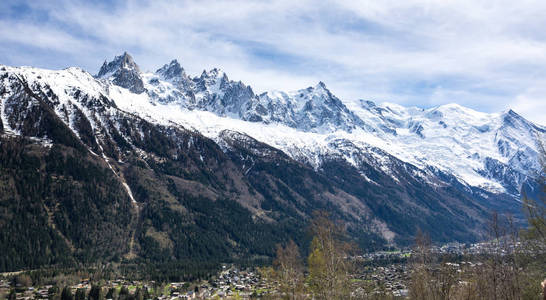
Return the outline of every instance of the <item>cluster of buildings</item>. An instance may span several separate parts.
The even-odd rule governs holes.
[[[225,297],[233,297],[235,296],[243,298],[250,298],[250,296],[256,296],[268,289],[267,283],[263,281],[258,273],[253,270],[241,270],[235,267],[230,267],[223,265],[222,270],[215,279],[211,280],[205,287],[208,292],[204,298]]]
[[[403,249],[405,250],[387,251],[380,251],[367,253],[354,257],[357,260],[373,261],[382,260],[387,260],[404,259],[410,257],[412,253],[412,250],[408,249]]]
[[[267,290],[267,284],[262,281],[258,273],[253,270],[244,270],[231,266],[223,266],[222,269],[214,279],[197,283],[177,282],[172,282],[166,285],[158,286],[153,281],[149,282],[134,281],[122,279],[110,280],[101,285],[103,299],[108,300],[107,294],[110,289],[114,289],[119,293],[122,287],[128,288],[129,293],[134,294],[137,288],[145,289],[152,295],[153,293],[153,299],[168,300],[191,299],[215,299],[236,298],[247,299],[252,296],[256,296],[263,291]],[[10,292],[15,288],[17,300],[44,299],[49,299],[55,294],[60,295],[61,291],[56,287],[49,285],[39,287],[31,286],[13,286],[12,282],[2,278],[0,281],[0,299],[7,298]],[[88,294],[91,289],[92,285],[89,279],[84,279],[70,287],[74,295],[78,289],[84,289]]]
[[[257,296],[269,289],[267,283],[263,281],[258,273],[252,269],[240,269],[234,266],[223,265],[221,270],[213,279],[196,283],[172,282],[166,286],[162,295],[156,297],[160,300],[197,299],[232,299],[237,298],[244,299],[248,299],[253,296]]]
[[[510,244],[506,243],[504,248],[492,242],[485,242],[469,244],[454,242],[443,244],[444,245],[430,245],[429,248],[430,253],[435,254],[473,255],[477,255],[497,253],[501,254],[509,251],[513,251],[516,247],[520,246],[520,243]],[[408,248],[404,249],[391,251],[380,251],[367,253],[355,257],[356,259],[372,261],[377,260],[392,260],[409,258],[414,253],[413,249]]]
[[[108,291],[113,289],[119,292],[122,287],[126,287],[130,293],[135,293],[136,287],[149,291],[153,298],[163,300],[192,299],[229,299],[238,298],[245,299],[270,293],[275,290],[274,284],[266,282],[255,269],[243,269],[230,265],[223,265],[219,273],[210,280],[190,283],[184,282],[173,282],[159,287],[154,281],[146,282],[119,279],[106,281],[102,286],[102,292],[105,297]],[[363,263],[368,266],[361,269],[359,274],[353,276],[356,288],[355,293],[389,294],[398,297],[407,297],[408,293],[407,285],[411,275],[411,264],[407,264],[407,259],[415,253],[410,249],[393,251],[381,251],[365,254],[352,258]],[[39,299],[49,299],[53,294],[60,293],[59,289],[51,285],[37,287],[33,286],[13,286],[12,282],[6,279],[0,279],[0,298],[7,297],[13,288],[17,291],[16,300]],[[491,243],[464,244],[458,243],[450,243],[440,246],[430,246],[430,252],[437,254],[448,254],[475,255],[491,253],[500,250]],[[457,263],[446,263],[451,267],[455,268],[459,272],[466,268],[473,268],[481,264],[477,262],[461,261]],[[89,279],[84,279],[71,287],[73,295],[79,288],[89,292],[92,285]],[[103,299],[108,300],[108,296]]]
[[[32,286],[28,287],[18,286],[16,288],[16,299],[19,300],[42,299],[50,299],[50,297],[54,291],[54,287],[51,285],[47,285],[37,288]],[[4,296],[7,300],[9,294],[12,290],[12,286],[10,285],[9,281],[5,280],[0,280],[0,298],[4,299]]]
[[[363,294],[392,295],[398,297],[406,297],[408,294],[407,283],[410,277],[411,271],[407,264],[400,263],[396,264],[392,264],[385,266],[370,267],[363,269],[361,273],[354,275],[354,279],[359,287],[355,289],[354,294]]]

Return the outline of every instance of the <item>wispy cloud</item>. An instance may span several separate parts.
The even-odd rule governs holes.
[[[428,0],[394,1],[133,1],[116,2],[59,1],[7,1],[0,5],[0,31],[2,64],[35,64],[45,67],[59,67],[61,57],[66,64],[82,66],[95,73],[102,61],[127,49],[145,69],[153,70],[176,57],[190,73],[197,74],[204,68],[221,67],[234,79],[249,83],[258,92],[270,89],[295,89],[312,85],[321,80],[346,102],[361,98],[427,107],[454,101],[479,110],[498,111],[510,107],[535,121],[546,124],[545,98],[546,70],[546,3],[538,1],[440,1]]]

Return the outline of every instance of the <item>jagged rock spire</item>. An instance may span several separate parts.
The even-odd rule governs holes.
[[[156,73],[166,80],[177,78],[185,77],[185,71],[183,68],[176,59],[174,59],[168,64],[166,64],[157,70]]]
[[[140,69],[138,65],[134,61],[131,55],[125,52],[121,55],[117,56],[110,62],[105,61],[96,77],[102,78],[106,77],[110,77],[106,75],[115,73],[119,69],[124,69],[133,70],[140,73]]]
[[[121,87],[126,88],[135,93],[141,93],[145,91],[144,85],[140,73],[140,68],[134,61],[131,55],[125,52],[121,55],[115,57],[113,61],[109,62],[105,61],[96,77],[99,78],[112,78],[113,83]]]

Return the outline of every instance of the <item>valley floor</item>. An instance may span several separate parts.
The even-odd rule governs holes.
[[[85,299],[95,299],[90,296],[92,289],[100,286],[101,299],[277,299],[281,297],[277,280],[268,279],[266,267],[241,267],[231,264],[222,264],[218,271],[208,278],[183,282],[158,282],[151,280],[133,280],[128,277],[108,275],[110,279],[102,278],[96,275],[77,270],[71,274],[61,274],[53,272],[54,276],[47,278],[38,278],[32,273],[37,271],[2,273],[0,279],[0,299],[62,299],[63,287],[74,295],[78,293],[87,295]],[[420,271],[420,267],[415,258],[421,254],[412,249],[400,249],[396,250],[372,252],[349,258],[355,266],[349,280],[352,298],[359,299],[400,299],[409,297],[411,285],[415,283],[415,273]],[[468,283],[463,280],[473,274],[497,253],[502,253],[504,249],[497,248],[494,243],[480,243],[472,244],[451,243],[439,246],[431,246],[427,251],[431,256],[442,257],[441,261],[429,264],[426,268],[451,274],[458,274],[454,284],[463,286]],[[32,278],[39,281],[39,284],[32,284]],[[302,297],[310,299],[310,295],[303,293]],[[92,278],[77,277],[83,274]]]

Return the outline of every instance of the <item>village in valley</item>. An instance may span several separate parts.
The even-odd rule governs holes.
[[[211,280],[192,282],[173,282],[160,284],[153,281],[146,282],[121,278],[107,281],[100,285],[102,299],[113,299],[109,295],[122,295],[126,291],[131,295],[141,294],[142,299],[158,299],[162,300],[173,299],[211,299],[240,298],[247,299],[257,297],[266,291],[272,290],[270,286],[265,283],[257,272],[250,269],[242,270],[234,266],[223,265],[221,271]],[[19,283],[14,284],[14,280],[0,279],[0,298],[8,296],[11,290],[16,290],[16,299],[57,299],[62,292],[60,288],[53,285],[33,286],[25,286]],[[83,279],[79,283],[69,286],[73,296],[79,290],[83,290],[87,295],[95,284],[89,279]]]
[[[80,282],[68,286],[72,295],[77,294],[78,290],[83,290],[87,296],[94,285],[100,285],[102,299],[108,300],[126,293],[128,299],[156,299],[163,300],[186,299],[254,299],[278,295],[277,284],[274,280],[267,280],[263,274],[263,269],[256,267],[242,268],[232,264],[223,264],[217,274],[206,280],[200,280],[192,282],[176,282],[160,283],[153,281],[141,281],[122,278],[97,282],[84,278]],[[412,266],[410,259],[415,251],[411,249],[373,252],[351,257],[356,267],[355,273],[351,275],[352,295],[367,294],[387,295],[397,298],[406,298],[408,294],[408,283],[411,277]],[[15,291],[15,299],[19,300],[36,299],[59,299],[63,288],[52,284],[47,284],[40,286],[33,286],[31,282],[25,281],[17,282],[17,273],[4,273],[0,280],[0,298],[9,298],[10,292]],[[491,251],[492,247],[490,243],[463,244],[458,243],[451,243],[440,246],[430,246],[430,253],[456,256],[485,254]],[[480,262],[462,261],[455,262],[446,262],[445,265],[457,272],[480,265]]]

